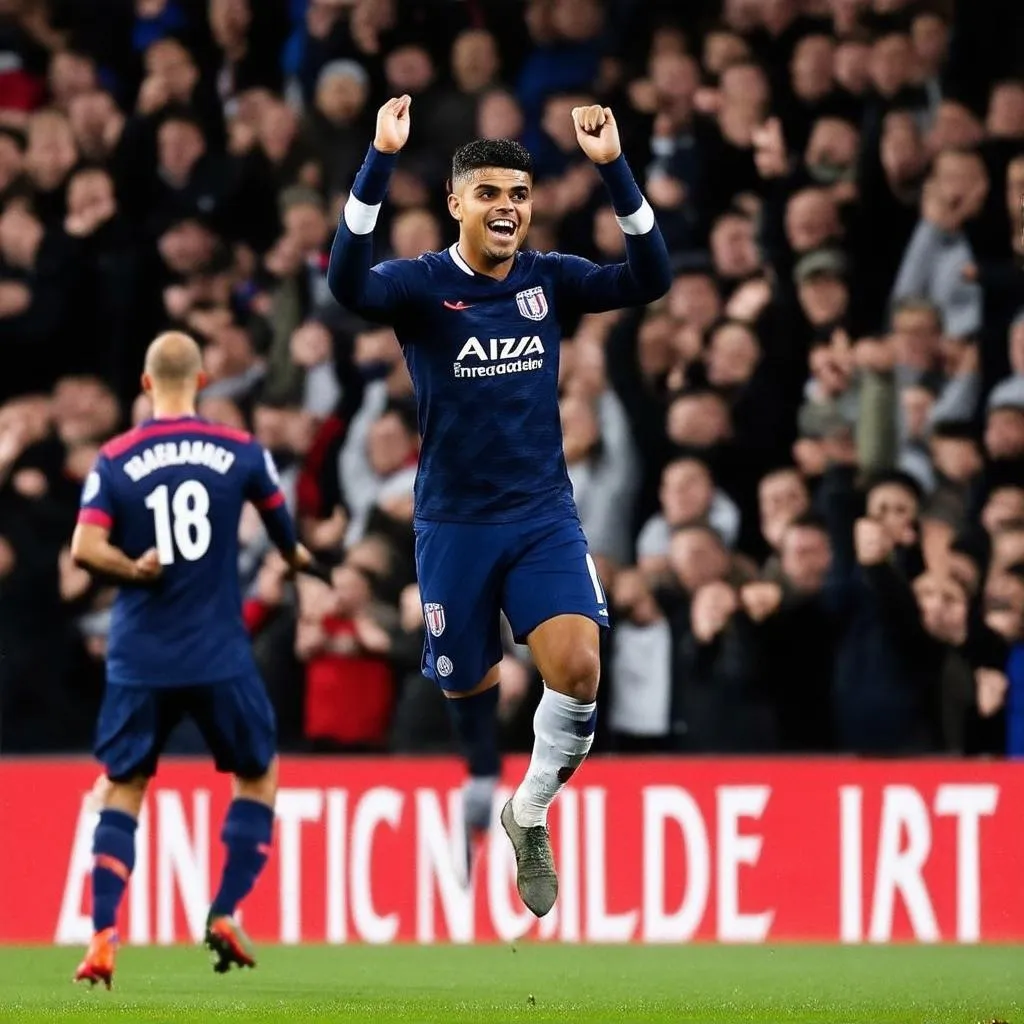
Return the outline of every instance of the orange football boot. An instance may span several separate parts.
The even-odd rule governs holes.
[[[214,954],[213,966],[216,973],[227,973],[233,964],[242,967],[255,967],[256,963],[249,940],[240,926],[230,916],[224,915],[215,916],[211,914],[207,921],[205,944]]]
[[[88,981],[92,986],[101,981],[109,991],[111,987],[115,965],[115,958],[119,940],[116,928],[111,927],[94,934],[83,960],[76,970],[74,977],[75,982]]]

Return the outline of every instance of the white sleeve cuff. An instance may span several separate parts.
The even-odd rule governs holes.
[[[370,205],[358,200],[354,194],[350,194],[344,208],[344,221],[350,232],[356,235],[363,235],[371,233],[375,226],[382,204]]]
[[[655,216],[652,208],[647,200],[643,197],[640,207],[633,213],[627,216],[617,216],[616,219],[623,233],[630,235],[641,235],[650,232],[655,224]]]

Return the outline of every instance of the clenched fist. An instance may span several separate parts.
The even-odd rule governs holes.
[[[740,599],[743,607],[752,621],[760,623],[776,612],[781,602],[782,596],[782,589],[778,584],[768,581],[755,581],[742,586],[740,593]]]
[[[383,153],[396,153],[402,149],[408,140],[410,128],[409,112],[412,99],[407,93],[399,97],[390,99],[382,105],[377,114],[374,148]]]
[[[597,164],[609,163],[618,158],[622,151],[617,125],[610,108],[596,105],[581,107],[574,107],[571,113],[576,131],[577,141],[587,157]]]
[[[855,525],[855,546],[857,559],[860,564],[868,566],[881,564],[888,558],[893,548],[893,542],[888,532],[883,524],[868,518],[860,518]]]
[[[700,588],[694,596],[691,606],[691,629],[696,639],[703,644],[709,644],[724,629],[732,615],[738,610],[739,602],[735,590],[723,581],[714,581]]]
[[[975,670],[976,698],[977,708],[980,715],[987,718],[995,714],[1004,704],[1008,688],[1008,677],[1003,673],[996,669],[982,667]]]
[[[150,548],[134,561],[135,579],[148,582],[157,579],[162,573],[162,566],[156,548]]]

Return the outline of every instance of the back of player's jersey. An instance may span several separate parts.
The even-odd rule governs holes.
[[[164,570],[155,585],[121,587],[114,607],[108,646],[108,679],[121,685],[184,686],[238,677],[254,670],[250,645],[242,618],[238,567],[238,526],[243,503],[250,499],[266,508],[283,501],[271,459],[249,435],[194,417],[150,421],[110,442],[103,450],[83,492],[79,521],[109,526],[111,542],[132,559],[155,547]]]

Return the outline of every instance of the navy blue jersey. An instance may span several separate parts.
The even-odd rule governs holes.
[[[294,548],[294,534],[271,456],[250,435],[194,416],[146,422],[105,445],[83,487],[79,521],[108,527],[112,544],[134,559],[155,546],[164,570],[154,585],[121,587],[114,605],[108,641],[107,676],[111,683],[136,686],[188,686],[234,679],[254,672],[250,641],[242,619],[238,561],[238,527],[243,504],[250,500],[261,510],[276,542]]]
[[[558,253],[519,252],[507,277],[501,281],[473,272],[456,247],[412,260],[393,260],[373,266],[370,233],[348,225],[350,207],[371,209],[358,193],[366,186],[367,166],[382,161],[373,149],[356,182],[332,250],[328,282],[338,301],[366,318],[394,326],[415,387],[422,447],[416,483],[416,515],[422,520],[464,522],[506,522],[575,509],[563,454],[557,384],[562,322],[583,314],[650,302],[664,294],[672,277],[666,248],[646,202],[640,228],[630,234],[631,217],[619,218],[626,231],[627,262],[606,266]],[[625,175],[635,197],[634,218],[641,199],[623,160],[610,175]]]

